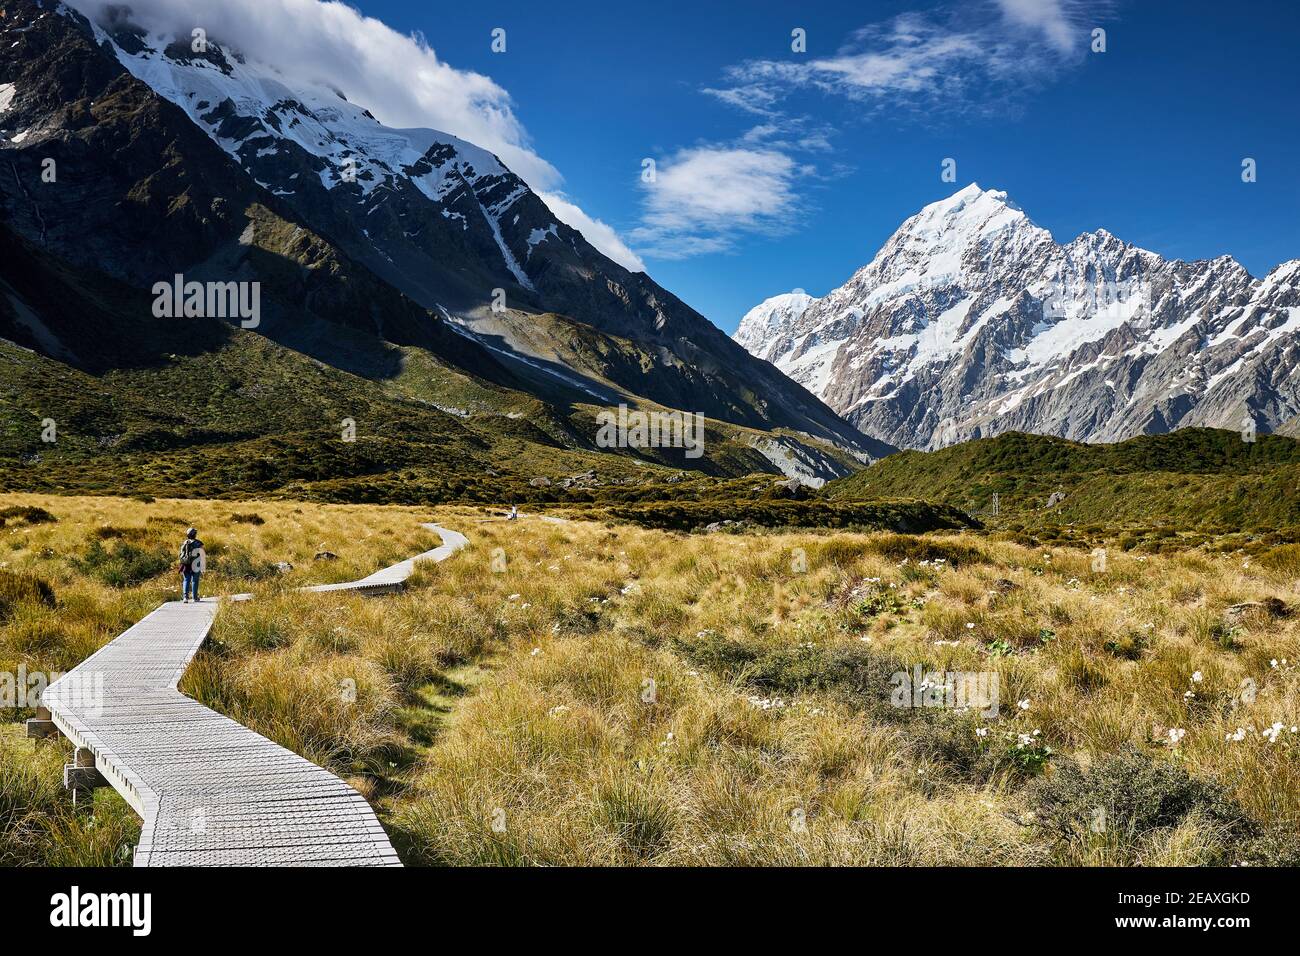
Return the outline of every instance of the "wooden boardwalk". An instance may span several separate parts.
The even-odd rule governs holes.
[[[210,630],[221,599],[206,599],[198,603],[167,602],[45,689],[42,701],[56,727],[77,745],[77,759],[65,774],[100,773],[144,819],[134,862],[136,866],[205,865],[258,866],[281,865],[401,865],[368,801],[337,776],[178,692],[177,684]],[[442,561],[468,543],[462,534],[428,524],[443,539],[440,547],[354,582],[305,588],[307,592],[345,590],[380,593],[399,589],[419,561]]]

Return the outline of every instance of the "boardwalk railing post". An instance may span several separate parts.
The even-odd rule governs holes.
[[[50,710],[43,706],[38,706],[35,713],[35,717],[27,720],[25,724],[26,738],[38,740],[56,735],[58,731],[56,726],[52,720]]]
[[[72,791],[74,807],[84,800],[88,802],[93,801],[93,789],[108,785],[96,766],[94,752],[84,747],[77,747],[73,756],[73,762],[64,766],[64,788]]]

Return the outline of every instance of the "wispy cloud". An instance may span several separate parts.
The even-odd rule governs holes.
[[[1080,58],[1086,48],[1087,31],[1103,0],[985,0],[979,3],[944,8],[932,13],[909,12],[856,30],[832,56],[750,60],[726,69],[724,83],[705,88],[704,92],[744,111],[770,118],[782,116],[782,103],[795,91],[819,91],[874,108],[981,109],[1045,81]]]
[[[195,27],[203,27],[213,41],[234,47],[250,57],[277,67],[291,86],[297,80],[340,88],[350,101],[366,106],[383,124],[398,128],[428,127],[450,133],[495,153],[535,190],[548,193],[547,203],[558,218],[581,231],[594,246],[625,265],[640,263],[609,226],[585,214],[572,200],[559,193],[563,178],[558,170],[536,152],[506,90],[487,75],[457,68],[442,60],[423,35],[405,35],[337,0],[127,0],[134,20],[154,31],[188,38]],[[93,19],[123,0],[68,0],[69,4]]]
[[[728,145],[694,147],[681,150],[658,163],[654,182],[643,183],[645,191],[642,224],[629,235],[642,254],[667,259],[679,259],[701,254],[730,251],[744,235],[778,235],[791,230],[799,205],[794,184],[811,170],[779,150]]]
[[[645,255],[676,258],[730,249],[747,234],[777,235],[796,227],[802,200],[795,192],[798,182],[844,175],[850,168],[833,162],[827,174],[795,161],[794,156],[824,157],[834,152],[834,126],[788,104],[796,94],[823,94],[851,104],[860,113],[963,112],[1006,109],[1006,104],[1081,60],[1087,47],[1088,31],[1112,0],[974,0],[923,12],[908,12],[855,30],[832,55],[749,60],[724,69],[722,82],[704,88],[703,93],[759,119],[732,144],[683,150],[661,167],[658,183],[647,188],[643,223],[630,237]]]
[[[774,116],[750,128],[740,137],[739,142],[747,146],[761,145],[769,149],[778,149],[788,152],[822,153],[831,151],[835,129],[829,125],[815,123],[807,117],[784,117]]]
[[[743,82],[745,71],[739,68],[733,68],[727,71],[730,85],[719,87],[705,87],[703,92],[715,97],[723,102],[758,116],[769,116],[777,114],[776,107],[781,97],[778,91],[769,84],[762,82]]]
[[[1006,19],[1014,24],[1039,30],[1051,45],[1064,53],[1073,53],[1080,44],[1080,21],[1084,11],[1078,3],[1072,3],[1067,0],[997,0],[998,5]]]

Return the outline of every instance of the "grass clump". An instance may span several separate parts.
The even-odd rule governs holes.
[[[74,808],[61,783],[63,764],[69,760],[69,748],[48,743],[33,747],[32,742],[22,739],[17,726],[0,727],[0,866],[65,866],[102,867],[131,865],[131,849],[139,840],[139,823],[125,802],[117,794],[107,790],[96,791],[91,807]]]
[[[670,849],[679,814],[674,797],[653,775],[625,771],[597,784],[592,791],[593,820],[597,828],[610,836],[619,851],[627,856],[629,863],[646,863]]]
[[[54,608],[56,603],[54,590],[48,582],[32,574],[14,572],[6,569],[0,569],[0,622],[4,621],[19,604],[24,602],[41,605],[47,608]]]

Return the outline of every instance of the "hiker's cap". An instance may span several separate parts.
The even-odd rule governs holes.
[[[197,534],[197,530],[192,527],[187,530],[186,535],[187,538],[194,538]]]

